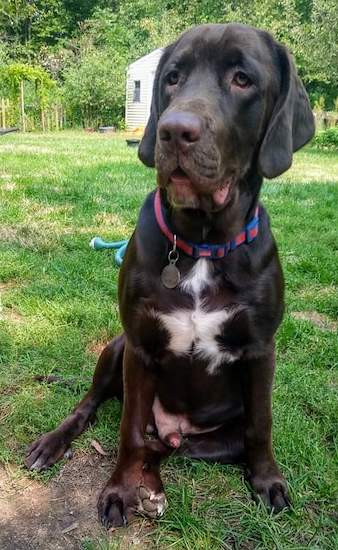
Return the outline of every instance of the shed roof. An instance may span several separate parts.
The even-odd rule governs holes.
[[[164,50],[164,48],[158,48],[147,54],[139,58],[132,63],[128,65],[128,68],[131,68],[137,65],[138,63],[151,62],[153,58],[157,60]]]

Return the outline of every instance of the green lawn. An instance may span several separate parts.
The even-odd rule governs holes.
[[[0,138],[0,293],[0,462],[12,467],[21,466],[26,446],[41,433],[55,427],[77,401],[89,385],[99,346],[120,330],[116,296],[117,270],[110,252],[93,252],[87,244],[95,234],[111,240],[129,237],[145,194],[155,186],[155,173],[141,166],[135,150],[126,147],[123,138],[69,132],[56,134],[12,135]],[[337,422],[338,295],[337,291],[338,165],[337,154],[308,148],[296,154],[293,168],[279,179],[265,183],[262,200],[269,210],[285,273],[287,309],[283,324],[278,333],[278,365],[274,393],[274,439],[277,458],[290,484],[294,508],[273,518],[252,502],[240,469],[173,458],[162,468],[170,507],[158,523],[139,520],[136,547],[188,549],[337,549],[336,534],[338,479],[336,432]],[[109,452],[116,448],[120,410],[116,403],[108,403],[102,408],[96,424],[74,444],[75,456],[96,453],[89,445],[93,437]],[[101,531],[99,538],[82,537],[78,546],[67,546],[86,550],[129,547],[129,529],[109,535],[109,540]],[[33,375],[57,374],[71,383],[39,384],[33,380]],[[62,466],[58,465],[48,473],[30,477],[50,484]],[[14,475],[29,477],[20,467]]]

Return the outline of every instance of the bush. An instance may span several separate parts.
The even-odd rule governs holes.
[[[335,128],[330,128],[323,131],[319,131],[315,136],[313,142],[316,146],[326,148],[338,148],[338,127],[333,127]]]
[[[125,68],[112,50],[93,49],[83,52],[79,59],[64,71],[64,85],[63,89],[67,113],[67,119],[72,121],[73,125],[82,125],[88,127],[96,127],[100,125],[114,125],[119,128],[123,125],[124,117],[125,87]]]
[[[6,123],[10,126],[18,126],[30,130],[36,128],[40,128],[42,124],[42,118],[46,116],[49,109],[54,109],[57,103],[60,107],[61,99],[61,93],[56,83],[50,76],[50,74],[41,67],[22,63],[0,63],[0,97],[6,99]],[[21,100],[21,86],[23,86],[24,111],[25,113],[23,120],[20,108]],[[54,111],[54,118],[52,126],[54,126],[55,116],[55,109]]]

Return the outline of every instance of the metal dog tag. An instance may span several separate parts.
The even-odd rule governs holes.
[[[165,266],[161,274],[161,279],[162,283],[166,288],[171,289],[175,288],[179,283],[180,281],[180,273],[177,267],[172,263],[168,264],[170,265]]]
[[[181,275],[180,277],[180,272],[176,266],[176,262],[177,262],[179,258],[179,254],[176,248],[176,235],[174,235],[174,242],[173,249],[169,252],[168,256],[169,264],[163,268],[161,275],[161,279],[162,283],[166,288],[171,289],[176,288],[180,281]]]

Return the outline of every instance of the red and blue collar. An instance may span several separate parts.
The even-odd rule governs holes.
[[[228,255],[228,253],[244,243],[250,243],[255,239],[258,233],[259,219],[259,207],[257,207],[254,216],[239,234],[234,239],[222,244],[196,244],[185,241],[178,237],[176,237],[176,246],[188,255],[196,259],[204,257],[205,258],[213,259],[222,258]],[[172,244],[174,244],[175,236],[169,228],[166,223],[163,215],[161,201],[160,190],[157,188],[154,198],[154,211],[157,222],[162,232]]]

